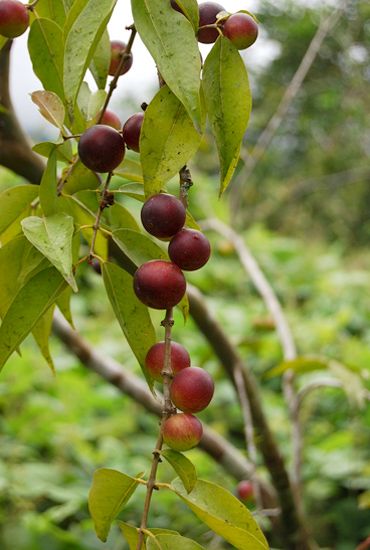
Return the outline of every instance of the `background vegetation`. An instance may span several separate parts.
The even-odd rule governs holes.
[[[313,535],[322,547],[351,550],[370,534],[370,406],[364,388],[370,389],[370,315],[367,300],[369,284],[370,253],[366,247],[370,234],[369,207],[370,146],[368,93],[370,69],[368,46],[370,39],[370,7],[367,1],[349,2],[346,13],[325,41],[304,84],[270,146],[250,176],[232,188],[220,203],[215,197],[217,164],[213,144],[205,139],[192,169],[195,183],[191,197],[191,210],[197,219],[216,217],[237,226],[277,293],[287,313],[301,355],[326,356],[342,366],[299,373],[299,385],[328,378],[342,381],[345,390],[334,388],[317,389],[305,399],[302,412],[304,423],[304,467],[305,503]],[[156,420],[148,415],[142,408],[86,370],[54,340],[52,344],[58,376],[53,377],[30,339],[22,348],[22,357],[14,355],[0,377],[0,547],[9,550],[92,550],[106,547],[96,539],[86,507],[86,496],[94,469],[103,466],[135,471],[148,470]],[[281,376],[271,370],[282,361],[281,350],[270,317],[236,257],[232,243],[212,232],[213,260],[201,271],[188,278],[205,293],[208,303],[260,381],[268,417],[286,456],[290,454],[290,428],[281,388]],[[257,14],[276,47],[276,57],[267,67],[253,72],[254,104],[252,123],[246,137],[244,158],[275,110],[317,28],[321,10],[286,2],[262,2]],[[81,285],[85,291],[72,301],[76,327],[101,351],[112,356],[134,371],[138,369],[103,294],[101,279],[86,266]],[[202,414],[204,419],[243,451],[244,443],[242,419],[232,389],[208,346],[190,320],[183,329],[179,318],[173,335],[189,349],[195,365],[204,366],[216,377],[216,395],[212,407]],[[185,535],[199,539],[207,548],[218,549],[229,547],[210,534],[180,504],[173,505],[172,496],[161,495],[153,508],[152,526],[173,525]],[[234,490],[235,481],[199,450],[194,450],[199,473]],[[139,490],[125,510],[125,521],[140,516],[142,495]],[[108,547],[116,550],[126,548],[120,534],[113,532]],[[3,189],[16,181],[9,172],[0,171],[0,184]],[[164,477],[173,475],[163,467]]]

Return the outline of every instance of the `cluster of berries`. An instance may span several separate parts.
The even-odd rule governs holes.
[[[155,309],[170,309],[180,302],[186,292],[186,282],[182,270],[192,271],[200,268],[208,261],[211,249],[208,239],[199,231],[184,228],[186,216],[186,209],[180,200],[171,195],[162,193],[153,196],[146,201],[141,212],[141,218],[144,228],[152,235],[161,239],[171,239],[167,250],[171,261],[154,260],[144,263],[134,274],[134,289],[137,296],[145,305]],[[171,342],[170,351],[171,372],[174,376],[170,388],[170,396],[173,403],[183,413],[176,414],[165,420],[163,427],[163,435],[165,443],[175,450],[182,451],[188,450],[198,444],[202,436],[202,424],[193,414],[207,407],[213,396],[214,384],[210,375],[201,368],[190,366],[190,357],[186,349],[176,342]],[[161,381],[164,364],[165,342],[159,342],[150,348],[146,357],[146,368],[155,380]]]

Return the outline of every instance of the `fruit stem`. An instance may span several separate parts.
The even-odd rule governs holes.
[[[107,177],[102,193],[98,211],[96,215],[95,222],[93,226],[93,234],[90,248],[89,257],[90,262],[94,257],[95,248],[97,233],[99,229],[102,214],[104,210],[110,203],[109,199],[109,195],[110,195],[108,190],[110,182],[114,173],[110,172]]]
[[[105,101],[98,120],[97,124],[100,124],[102,120],[111,98],[114,91],[117,86],[118,78],[119,80],[121,70],[124,64],[130,55],[137,31],[134,25],[131,25],[127,28],[131,30],[131,34],[124,53],[121,58],[120,62],[117,67],[117,69],[111,82],[109,88]]]
[[[173,310],[171,308],[166,311],[166,315],[161,324],[165,330],[165,349],[163,369],[162,373],[163,381],[163,394],[164,398],[163,402],[162,417],[160,426],[160,430],[154,451],[151,469],[147,484],[147,491],[144,506],[143,514],[141,522],[136,550],[141,550],[144,540],[144,535],[146,531],[148,518],[153,491],[158,488],[156,482],[156,477],[159,464],[162,461],[160,456],[163,443],[163,429],[164,421],[176,411],[172,403],[170,396],[170,386],[172,378],[171,357],[171,336],[172,328],[174,323],[173,318]]]
[[[34,7],[36,6],[39,1],[40,0],[34,0],[34,1],[30,3],[27,5],[25,5],[26,9],[31,10],[29,11],[33,11]]]

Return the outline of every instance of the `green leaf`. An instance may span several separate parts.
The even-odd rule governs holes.
[[[73,112],[73,109],[81,83],[109,20],[117,0],[75,0],[68,14],[64,30],[65,36],[64,63],[63,82],[65,94],[69,106],[69,110]]]
[[[61,293],[56,301],[56,305],[64,317],[71,326],[74,329],[74,325],[71,310],[70,304],[72,295],[72,290],[70,286],[66,286],[68,287]]]
[[[216,141],[220,162],[221,173],[220,196],[228,186],[235,170],[239,157],[241,143],[249,121],[252,101],[247,72],[243,61],[237,49],[227,38],[219,37],[205,61],[203,72],[203,80],[204,100]]]
[[[34,72],[42,83],[45,89],[56,93],[62,100],[64,99],[63,82],[63,33],[61,28],[53,21],[49,19],[40,18],[34,20],[31,26],[28,41],[28,47],[33,67]]]
[[[3,367],[9,357],[32,330],[40,318],[44,315],[64,289],[66,285],[65,281],[57,270],[53,267],[44,270],[38,273],[29,280],[19,291],[7,311],[0,328],[0,369]]]
[[[55,214],[58,209],[57,205],[58,201],[57,192],[57,150],[55,146],[50,155],[41,180],[39,193],[40,197],[40,203],[45,216],[49,216]]]
[[[198,480],[194,488],[190,494],[187,494],[185,489],[180,480],[176,479],[171,485],[172,490],[180,497],[195,514],[198,518],[217,534],[237,548],[241,550],[249,549],[253,550],[270,548],[260,528],[250,512],[237,498],[223,488],[213,483],[202,480]]]
[[[54,92],[42,91],[36,91],[31,94],[31,98],[33,102],[37,105],[42,116],[48,121],[56,127],[63,131],[64,126],[65,110],[64,106],[60,98]]]
[[[195,153],[199,146],[201,137],[195,129],[183,105],[167,86],[163,86],[158,92],[146,110],[140,138],[140,144],[141,160],[144,178],[145,195],[149,196],[160,192],[166,182],[170,180],[187,162]]]
[[[26,237],[57,269],[76,293],[78,289],[73,273],[72,246],[72,241],[74,230],[73,218],[67,214],[60,213],[52,216],[41,218],[34,216],[28,217],[22,221],[22,228]]]
[[[117,522],[122,533],[129,546],[129,550],[137,550],[138,536],[138,530],[136,527],[121,521]],[[146,546],[145,542],[141,545],[141,550],[146,550]]]
[[[138,183],[132,183],[130,184],[126,184],[121,187],[117,190],[116,189],[116,193],[118,192],[122,194],[130,197],[143,203],[146,199],[145,200],[144,186]]]
[[[156,341],[156,334],[147,307],[142,304],[135,295],[133,288],[133,277],[122,269],[114,264],[110,263],[103,263],[103,276],[104,282],[108,296],[118,321],[126,337],[128,342],[142,369],[150,388],[153,386],[153,382],[145,367],[145,357],[148,350]]]
[[[114,170],[114,174],[126,180],[141,183],[143,183],[143,179],[142,168],[140,163],[131,159],[125,158],[121,164]]]
[[[196,542],[188,538],[182,536],[178,534],[159,534],[152,538],[149,535],[146,540],[146,544],[147,550],[173,550],[176,548],[179,550],[201,550],[205,548]]]
[[[166,251],[144,234],[130,229],[119,229],[113,232],[113,239],[125,254],[138,266],[150,260],[159,259],[168,260],[168,255]]]
[[[1,50],[5,45],[8,41],[9,39],[6,37],[0,35],[0,52]]]
[[[51,356],[49,348],[49,340],[51,333],[52,328],[53,316],[55,306],[54,303],[45,314],[38,320],[33,329],[32,333],[39,348],[43,356],[50,368],[53,373],[55,373],[55,369],[52,357]]]
[[[110,40],[109,35],[107,29],[103,33],[102,37],[97,46],[93,57],[90,66],[90,70],[99,89],[104,90],[107,80],[110,62],[111,55]]]
[[[67,140],[61,143],[51,142],[42,142],[33,146],[32,150],[41,155],[47,158],[51,155],[54,149],[56,149],[57,155],[57,160],[61,162],[68,163],[72,162],[73,156],[71,140]]]
[[[0,318],[3,318],[11,303],[19,290],[27,281],[30,277],[36,273],[38,269],[44,269],[47,261],[27,240],[23,235],[20,235],[7,243],[7,244],[0,248],[0,264],[3,268],[0,271]]]
[[[199,8],[198,4],[196,0],[176,0],[178,5],[181,9],[183,13],[191,23],[193,27],[195,32],[197,33],[199,26]]]
[[[0,204],[2,205],[2,209],[0,219],[0,235],[20,217],[24,211],[28,209],[33,200],[37,197],[39,190],[37,186],[33,185],[22,185],[10,188],[0,193]]]
[[[131,212],[122,205],[118,203],[116,203],[104,212],[104,219],[112,230],[116,230],[120,228],[125,229],[130,229],[135,231],[139,231],[139,226]]]
[[[62,28],[64,24],[66,15],[66,10],[64,6],[63,0],[39,0],[37,4],[37,11],[38,17],[43,18],[50,19],[58,24]]]
[[[80,201],[75,196],[67,198],[68,204],[78,230],[80,231],[90,247],[93,234],[93,226],[95,222],[95,215]],[[95,253],[103,259],[107,258],[108,243],[106,238],[100,230],[97,233],[95,245]]]
[[[194,487],[197,481],[197,477],[196,470],[194,466],[190,460],[181,453],[170,449],[165,449],[161,451],[161,455],[166,459],[173,468],[177,474],[180,478],[187,492],[190,493]]]
[[[115,470],[103,468],[94,472],[93,480],[88,499],[88,504],[90,513],[94,522],[95,530],[99,539],[106,542],[112,522],[119,513],[135,491],[139,482],[132,477]]]
[[[92,120],[96,124],[96,120],[102,109],[104,105],[107,94],[104,90],[97,90],[95,93],[91,94],[88,105],[87,117],[91,125]]]
[[[91,190],[95,190],[101,185],[101,181],[98,175],[90,170],[79,160],[71,166],[66,168],[65,172],[62,176],[65,182],[63,188],[64,192],[68,194],[73,194],[79,191],[87,189]]]
[[[159,71],[167,85],[178,98],[184,106],[195,126],[200,129],[201,125],[200,84],[200,75],[201,63],[197,40],[191,23],[184,17],[174,10],[164,9],[163,0],[131,0],[132,9],[135,25],[145,45],[154,59]]]

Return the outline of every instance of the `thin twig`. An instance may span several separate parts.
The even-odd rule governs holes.
[[[170,416],[176,412],[171,400],[170,393],[170,386],[173,375],[171,365],[171,335],[173,324],[173,310],[171,308],[166,311],[166,315],[161,324],[165,329],[165,348],[163,369],[162,373],[163,385],[163,404],[162,417],[159,435],[157,440],[156,447],[153,452],[153,458],[150,473],[147,484],[147,490],[137,544],[137,550],[141,550],[144,539],[144,534],[147,527],[148,518],[153,492],[156,487],[156,477],[159,464],[161,460],[160,456],[163,443],[163,429],[164,421]]]
[[[291,81],[287,87],[281,100],[274,114],[269,121],[267,125],[260,135],[250,154],[246,158],[244,167],[235,180],[233,187],[236,191],[233,195],[232,200],[234,206],[238,205],[240,197],[237,188],[250,177],[259,162],[269,146],[274,136],[284,119],[292,103],[300,90],[305,79],[320,50],[322,44],[328,33],[332,30],[339,20],[349,0],[344,0],[336,10],[327,17],[322,19],[317,30],[306,51]]]
[[[95,247],[97,235],[98,231],[100,227],[100,223],[103,211],[111,202],[109,199],[109,192],[108,190],[110,182],[112,178],[113,174],[112,172],[108,173],[106,181],[103,188],[98,210],[93,228],[93,234],[91,242],[89,257],[90,262],[93,258],[95,253]]]
[[[97,124],[100,124],[111,99],[113,93],[117,86],[118,81],[121,75],[121,71],[125,63],[130,56],[132,48],[135,38],[137,32],[135,27],[136,26],[132,25],[128,27],[131,31],[131,34],[128,43],[126,47],[125,52],[121,57],[120,62],[117,68],[113,78],[110,83],[108,93],[106,98],[102,109],[99,116]]]

